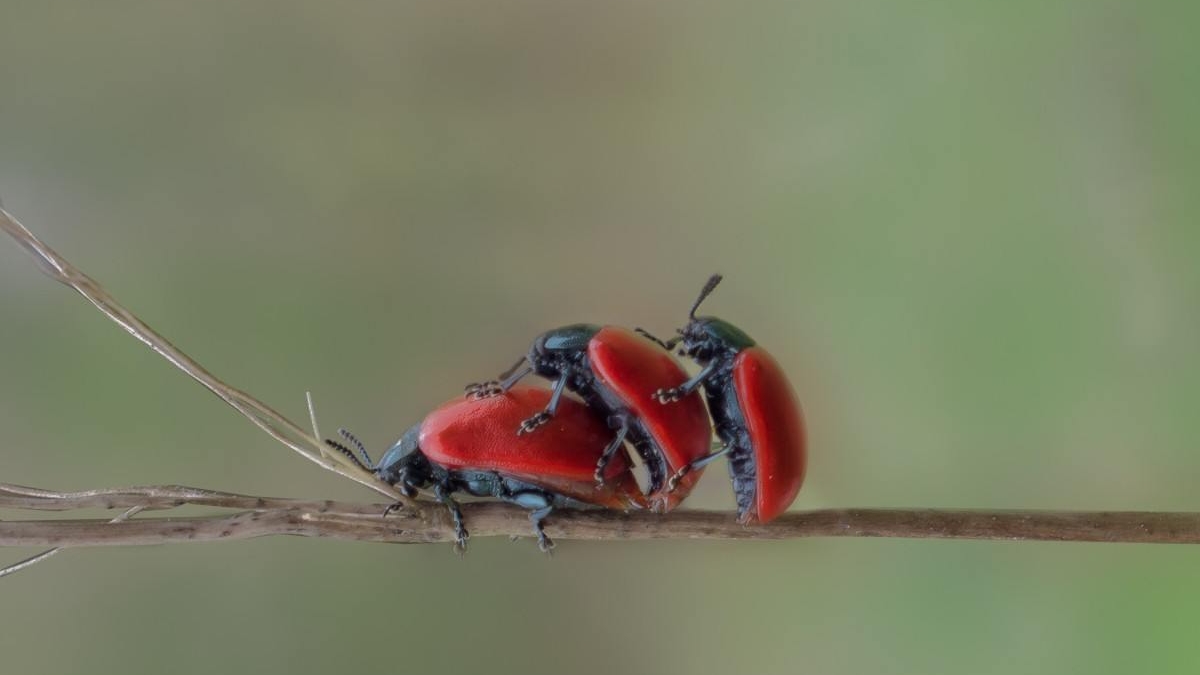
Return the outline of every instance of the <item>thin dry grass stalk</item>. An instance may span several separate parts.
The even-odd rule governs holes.
[[[223,382],[124,307],[100,285],[41,241],[4,209],[0,207],[0,229],[9,235],[36,260],[42,271],[55,280],[75,290],[110,319],[177,368],[204,386],[276,440],[326,469],[332,471],[401,502],[411,504],[404,496],[375,479],[371,474],[339,454],[328,452],[322,442],[269,406],[250,395]]]

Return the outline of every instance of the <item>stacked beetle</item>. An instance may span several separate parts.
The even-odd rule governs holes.
[[[562,400],[551,432],[542,437],[513,438],[511,430],[519,421],[545,407],[551,395],[544,389],[517,386],[503,396],[474,400],[455,399],[438,407],[393,444],[375,465],[363,445],[352,433],[339,429],[340,434],[359,451],[357,455],[338,440],[325,442],[408,497],[414,497],[419,489],[432,488],[435,499],[448,508],[455,530],[456,547],[463,548],[469,535],[459,506],[452,495],[460,491],[476,497],[492,497],[530,509],[530,519],[540,548],[546,552],[554,546],[543,530],[542,520],[556,507],[585,508],[589,506],[622,510],[642,508],[646,505],[626,457],[619,454],[605,467],[603,489],[597,489],[593,482],[595,467],[608,442],[608,428],[581,403],[570,399]]]
[[[679,386],[657,390],[654,397],[666,406],[691,399],[698,386],[704,387],[716,432],[723,445],[718,451],[693,461],[673,475],[668,486],[720,456],[727,455],[737,504],[739,522],[769,522],[787,509],[799,491],[806,473],[807,455],[805,427],[798,400],[782,369],[772,356],[745,333],[731,323],[715,317],[696,317],[696,310],[723,278],[714,274],[706,284],[689,312],[689,321],[676,337],[664,342],[642,332],[669,351],[682,342],[680,353],[693,359],[703,368],[696,376]]]
[[[686,325],[665,342],[643,330],[575,323],[537,336],[527,354],[497,379],[468,385],[466,398],[444,403],[395,443],[375,465],[355,435],[338,430],[358,452],[333,439],[325,442],[409,497],[426,488],[449,510],[460,549],[469,535],[453,492],[499,499],[528,508],[540,549],[547,551],[554,545],[543,531],[543,521],[554,508],[652,509],[663,513],[677,507],[697,483],[707,463],[727,456],[740,523],[767,523],[786,510],[800,489],[806,470],[805,428],[797,397],[778,363],[743,331],[723,319],[695,314],[722,278],[714,274],[691,307]],[[627,441],[643,461],[649,478],[644,491],[638,486],[626,448]],[[691,379],[671,354],[675,350],[699,364],[700,372]],[[530,374],[553,380],[551,390],[517,385]],[[714,428],[721,445],[712,452],[711,438]]]
[[[554,418],[565,388],[571,390],[608,422],[614,433],[595,469],[596,484],[602,484],[605,465],[629,441],[645,463],[649,476],[648,496],[656,510],[668,511],[684,499],[700,476],[675,478],[709,454],[711,429],[702,401],[694,397],[669,408],[655,404],[653,398],[657,391],[686,384],[687,374],[669,354],[644,337],[619,327],[576,324],[548,331],[536,338],[528,354],[515,364],[501,379],[468,386],[468,397],[483,398],[504,393],[522,378],[532,373],[556,380],[548,406],[522,422],[515,432],[523,436],[536,433],[539,427]],[[668,489],[668,479],[675,479]]]

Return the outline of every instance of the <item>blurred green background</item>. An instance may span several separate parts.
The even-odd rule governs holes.
[[[1169,2],[850,3],[490,2],[9,2],[0,14],[0,196],[15,215],[212,371],[303,421],[305,390],[314,391],[325,427],[348,426],[378,449],[465,383],[500,371],[544,328],[574,321],[612,322],[670,332],[712,270],[728,277],[706,308],[741,325],[776,354],[795,379],[811,426],[811,470],[796,508],[859,506],[1198,509],[1200,230],[1200,69],[1194,5]],[[1,583],[0,651],[6,672],[507,673],[1196,673],[1200,547],[878,541],[564,543],[546,560],[529,541],[477,540],[462,561],[446,546],[383,546],[280,538],[228,544],[72,551]],[[170,482],[284,497],[374,498],[291,454],[44,276],[6,239],[0,242],[0,480],[59,489]],[[689,503],[713,509],[733,505],[723,467],[714,467]],[[35,551],[1,550],[8,562]]]

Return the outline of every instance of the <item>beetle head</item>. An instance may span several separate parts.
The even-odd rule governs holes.
[[[425,486],[430,482],[432,469],[428,459],[420,450],[419,439],[421,425],[418,424],[408,430],[383,456],[373,471],[380,479],[394,486],[405,496],[412,497],[416,495],[417,490]]]
[[[722,275],[714,274],[708,280],[690,310],[688,323],[681,329],[677,330],[678,336],[667,343],[670,347],[680,343],[679,355],[689,357],[703,364],[710,361],[723,351],[738,351],[755,344],[752,338],[736,326],[719,318],[708,316],[697,317],[696,312],[701,304],[722,280]]]

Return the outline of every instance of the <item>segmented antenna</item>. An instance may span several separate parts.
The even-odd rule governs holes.
[[[691,309],[689,313],[689,318],[695,319],[695,313],[701,304],[723,279],[722,275],[718,274],[713,274],[707,281]]]
[[[338,434],[353,445],[361,454],[365,466],[370,467],[374,465],[363,443],[353,434],[349,431],[343,428],[338,428]]]
[[[340,452],[346,456],[359,467],[367,471],[374,471],[371,467],[364,465],[362,461],[351,449],[339,442],[329,439],[325,439],[324,443],[328,446]]]

